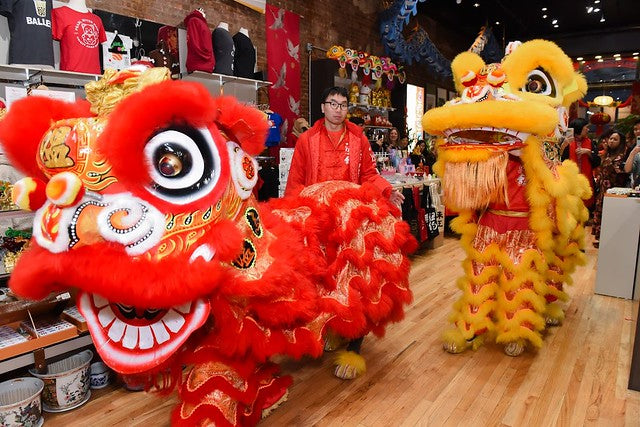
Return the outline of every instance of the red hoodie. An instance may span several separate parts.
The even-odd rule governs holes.
[[[201,71],[212,73],[215,65],[215,59],[213,53],[213,49],[211,32],[203,15],[199,11],[195,10],[184,19],[187,31],[187,52],[186,67],[188,72]]]

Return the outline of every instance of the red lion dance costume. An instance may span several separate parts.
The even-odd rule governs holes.
[[[262,113],[228,98],[212,98],[202,85],[168,81],[168,70],[160,68],[143,71],[106,72],[101,80],[87,85],[87,100],[74,105],[35,96],[15,103],[0,125],[0,140],[13,163],[29,176],[14,186],[14,199],[19,206],[35,210],[34,237],[12,274],[10,286],[20,295],[36,300],[59,288],[77,288],[77,305],[87,320],[97,350],[107,364],[121,374],[146,378],[149,385],[168,391],[178,388],[181,401],[171,416],[174,425],[253,425],[285,399],[291,378],[277,376],[278,367],[268,359],[275,354],[320,356],[327,327],[347,337],[360,337],[370,331],[382,335],[388,323],[403,318],[403,306],[410,301],[407,253],[416,247],[406,224],[395,218],[399,212],[371,188],[333,181],[308,188],[305,196],[267,206],[258,204],[251,194],[259,171],[253,156],[262,151],[268,125]]]
[[[427,132],[444,136],[438,143],[438,161],[434,169],[443,179],[446,204],[460,213],[451,226],[462,235],[461,242],[468,256],[463,265],[465,275],[457,283],[463,294],[455,304],[451,318],[456,327],[444,334],[444,347],[448,352],[459,353],[470,347],[476,349],[487,337],[502,343],[507,354],[518,356],[528,344],[538,347],[542,345],[541,331],[547,326],[559,324],[565,316],[556,300],[566,300],[563,284],[585,256],[580,250],[584,242],[584,221],[589,217],[582,200],[589,199],[591,191],[587,180],[571,160],[561,164],[556,142],[567,126],[566,107],[586,93],[586,83],[583,77],[574,71],[571,61],[555,44],[540,39],[522,44],[516,42],[508,46],[508,54],[500,64],[485,64],[478,55],[468,52],[458,55],[452,63],[455,85],[462,96],[424,114],[423,123]]]

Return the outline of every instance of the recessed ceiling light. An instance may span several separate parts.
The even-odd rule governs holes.
[[[603,15],[600,20],[600,22],[605,22],[605,19]]]
[[[500,23],[501,22],[497,21],[496,20],[495,25],[500,25]]]
[[[541,16],[543,17],[541,18],[546,19],[548,15],[545,14]]]
[[[599,4],[600,2],[600,0],[595,0],[594,3],[595,4]]]
[[[640,54],[639,52],[633,52],[632,55],[636,56]]]
[[[588,6],[590,7],[587,7],[587,11],[588,15],[590,12],[591,14],[594,8],[592,6]]]
[[[542,10],[543,11],[547,11],[547,8],[546,7],[542,7],[541,11]]]
[[[601,55],[597,55],[596,54],[595,59],[600,59],[603,57]]]
[[[595,13],[599,12],[601,10],[598,8],[594,8],[593,11]]]
[[[478,3],[474,3],[474,5],[472,6],[476,7],[476,8],[480,6],[480,4]]]
[[[603,62],[603,59],[598,59],[597,62]]]
[[[556,24],[555,23],[554,28],[559,28],[559,26],[560,25]]]
[[[558,20],[557,19],[553,19],[552,22],[552,24],[557,24]]]
[[[615,57],[619,57],[622,55],[618,53],[613,55]]]
[[[581,60],[581,64],[585,64],[587,62],[583,60],[582,62]]]
[[[615,57],[616,62],[617,61],[621,61],[621,57]]]
[[[578,61],[582,61],[583,59],[583,57],[577,57],[576,60]]]

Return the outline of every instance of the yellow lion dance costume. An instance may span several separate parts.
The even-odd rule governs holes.
[[[507,54],[500,64],[485,64],[477,54],[465,52],[455,57],[452,67],[456,88],[462,96],[424,114],[423,125],[428,133],[444,136],[438,140],[438,160],[434,169],[442,178],[447,206],[460,213],[451,226],[460,235],[467,257],[463,263],[465,275],[457,281],[463,294],[454,305],[451,320],[456,327],[443,335],[445,350],[455,353],[480,346],[487,338],[504,345],[505,353],[512,356],[520,355],[528,344],[538,347],[542,345],[541,332],[548,326],[560,324],[565,314],[556,301],[565,301],[567,296],[562,287],[578,264],[583,263],[584,223],[589,217],[583,201],[590,197],[590,185],[572,161],[560,162],[557,141],[567,126],[566,107],[586,93],[587,86],[584,77],[574,71],[570,58],[555,44],[544,40],[534,40],[525,43],[513,42],[507,48]]]

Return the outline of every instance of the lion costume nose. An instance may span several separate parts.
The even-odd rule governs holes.
[[[85,193],[85,189],[81,180],[74,174],[70,172],[62,172],[52,177],[46,186],[46,196],[53,204],[59,207],[66,207],[74,205],[82,198]]]

